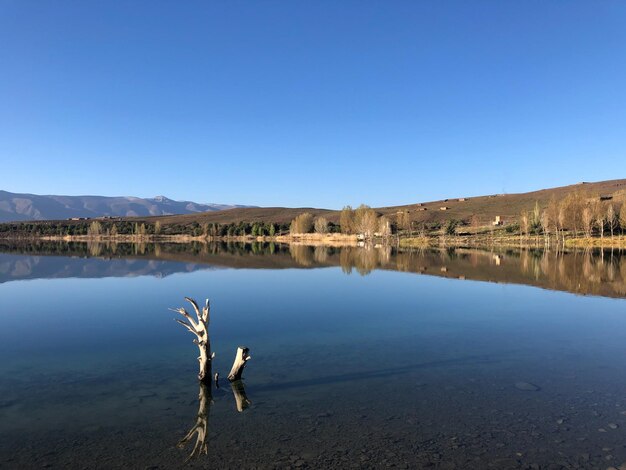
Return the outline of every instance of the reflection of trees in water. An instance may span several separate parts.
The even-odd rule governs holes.
[[[567,265],[563,256],[562,256],[558,258],[556,262],[558,267],[557,270],[559,278],[563,278],[566,276],[567,272]]]
[[[539,264],[541,269],[541,274],[544,276],[548,276],[550,273],[550,269],[551,269],[549,253],[548,251],[544,251]]]
[[[385,264],[391,262],[392,250],[391,246],[387,245],[384,245],[376,248],[379,250],[379,258],[381,262]]]
[[[626,296],[626,283],[625,285],[626,277],[626,262],[622,262],[621,264],[620,262],[620,275],[622,283],[621,286],[619,293]]]
[[[89,252],[89,255],[92,256],[96,257],[101,256],[103,250],[103,246],[102,243],[90,241],[88,242],[87,243],[87,248]]]
[[[317,265],[337,264],[337,251],[338,253],[338,261],[344,273],[349,274],[354,270],[363,275],[367,275],[373,270],[384,265],[388,265],[392,260],[392,251],[391,247],[385,246],[375,247],[371,245],[363,247],[345,247],[337,248],[321,246],[291,245],[289,249],[291,256],[295,262],[304,267],[309,267]]]
[[[304,245],[290,245],[289,249],[291,256],[299,265],[306,267],[312,266],[314,263],[314,254],[313,247]]]
[[[347,250],[343,249],[340,251],[339,258],[339,263],[341,267],[343,273],[348,275],[352,273],[352,265],[350,261],[350,254]]]
[[[152,255],[160,256],[166,254],[190,254],[203,256],[224,254],[247,255],[269,255],[279,252],[285,252],[289,249],[284,245],[278,245],[274,243],[255,242],[251,243],[232,242],[206,243],[196,241],[187,243],[163,243],[96,241],[78,242],[41,241],[31,242],[8,242],[0,242],[0,252],[24,254],[41,254],[103,257],[141,255]]]
[[[85,245],[84,254],[85,256],[96,257],[106,257],[132,255],[142,255],[154,253],[158,256],[160,252],[159,245],[149,245],[144,242],[130,243],[120,243],[109,241],[87,241]]]
[[[523,251],[521,254],[520,258],[520,262],[521,270],[523,273],[528,273],[530,268],[530,256],[528,251]]]
[[[615,281],[615,275],[616,273],[615,264],[612,259],[607,266],[607,276],[609,281],[611,282]]]
[[[575,293],[622,296],[626,294],[626,260],[620,251],[585,251],[561,252],[538,249],[495,253],[485,251],[464,249],[428,250],[409,250],[396,252],[390,248],[369,248],[349,247],[341,249],[338,260],[344,272],[349,274],[354,269],[364,275],[375,269],[388,269],[407,272],[428,273],[448,277],[528,284],[559,290],[566,290]],[[327,257],[326,262],[333,263],[332,257]]]
[[[164,246],[169,251],[181,251],[173,244],[169,244],[161,245],[141,242],[137,243],[105,241],[69,242],[47,241],[28,242],[27,243],[21,242],[9,243],[0,243],[0,252],[7,253],[30,255],[59,255],[93,257],[117,257],[137,255],[146,255],[160,253]],[[188,250],[193,249],[191,245],[185,248]]]
[[[340,263],[343,272],[350,274],[354,268],[360,275],[366,275],[379,267],[388,265],[392,261],[391,252],[391,247],[385,246],[375,247],[370,245],[363,247],[342,247],[340,254]]]
[[[614,252],[588,251],[562,253],[543,251],[540,256],[536,253],[522,253],[520,272],[532,276],[535,281],[542,286],[584,294],[609,294],[624,295],[626,291],[626,262],[621,253]]]
[[[326,263],[328,259],[328,252],[327,247],[321,246],[316,246],[314,250],[314,258],[315,262],[320,263]]]
[[[609,250],[565,251],[537,249],[487,251],[467,248],[429,249],[418,248],[398,250],[390,246],[334,247],[238,242],[172,244],[89,242],[41,242],[20,244],[0,241],[0,252],[30,255],[57,255],[104,258],[145,257],[161,258],[173,261],[180,260],[241,267],[247,266],[246,258],[254,260],[254,267],[293,267],[340,266],[343,272],[350,274],[355,270],[362,275],[369,274],[372,270],[381,269],[430,274],[448,277],[526,284],[584,294],[626,296],[626,262],[623,250]],[[14,272],[13,267],[6,265],[3,272]]]

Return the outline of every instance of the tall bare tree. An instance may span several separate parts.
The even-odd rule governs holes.
[[[99,236],[102,232],[102,225],[97,221],[93,221],[89,226],[88,231],[88,235],[91,236]]]
[[[591,205],[592,210],[594,215],[594,223],[599,232],[601,238],[603,238],[604,234],[606,219],[606,211],[602,204],[598,201],[594,201]]]
[[[613,204],[608,204],[606,215],[606,218],[607,224],[609,228],[611,236],[612,240],[614,236],[614,231],[616,227],[617,229],[618,223],[618,218],[614,208]]]
[[[374,210],[368,206],[363,204],[356,209],[354,217],[354,226],[357,233],[364,236],[367,239],[371,239],[378,227],[378,218]]]
[[[292,221],[290,227],[290,232],[293,234],[301,234],[310,233],[313,228],[313,222],[314,218],[312,214],[306,212],[299,215],[294,219]]]
[[[341,232],[344,234],[354,234],[354,212],[351,206],[348,205],[343,208],[340,215],[340,222]]]
[[[398,228],[399,228],[408,232],[409,232],[409,236],[411,236],[411,219],[410,214],[408,210],[403,210],[405,211],[399,211],[396,216],[397,216],[397,222]]]
[[[522,235],[527,236],[528,236],[530,224],[530,219],[529,215],[527,211],[522,211],[520,215],[520,237],[521,239]]]
[[[621,236],[625,231],[626,233],[626,202],[623,202],[621,206],[619,213],[619,223],[621,231]]]
[[[382,238],[387,238],[392,235],[391,224],[388,218],[384,216],[381,216],[378,220],[378,232]]]
[[[586,237],[591,237],[591,232],[593,225],[594,220],[594,216],[593,211],[591,207],[587,205],[582,210],[582,215],[581,220],[583,229]]]
[[[538,201],[536,201],[535,205],[531,214],[531,225],[535,228],[539,228],[541,225],[541,210]]]
[[[547,209],[543,211],[542,210],[540,217],[540,222],[543,234],[544,234],[546,244],[550,243],[549,242],[550,222],[550,214],[548,210]]]
[[[329,224],[327,219],[323,217],[317,217],[319,218],[315,219],[314,225],[314,229],[316,233],[320,234],[324,234],[328,233],[328,224]]]
[[[574,193],[570,193],[563,201],[565,212],[565,224],[568,229],[572,230],[575,236],[577,235],[580,227],[584,225],[582,218],[584,210],[586,204],[584,196],[579,191]]]
[[[567,209],[566,205],[563,200],[558,206],[558,211],[557,220],[558,230],[560,230],[563,243],[564,245],[564,239],[565,235],[564,234],[566,219],[566,213]]]
[[[555,236],[558,243],[559,229],[559,220],[558,222],[559,214],[559,205],[554,195],[550,200],[546,209],[548,215],[549,221],[549,225],[551,226],[552,230]]]

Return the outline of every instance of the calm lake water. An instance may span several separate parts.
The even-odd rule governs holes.
[[[34,246],[0,246],[0,468],[169,468],[183,466],[214,468],[551,468],[619,468],[626,460],[626,260],[619,252],[476,251],[468,249],[400,252],[386,248],[321,248],[266,245],[120,245],[42,244]],[[183,296],[212,300],[210,336],[216,355],[213,368],[226,377],[238,345],[249,346],[252,358],[244,374],[244,389],[233,390],[224,378],[219,388],[201,389],[197,381],[197,349],[190,334],[172,320],[177,315],[167,309],[184,305]],[[196,439],[180,449],[177,444],[197,422],[198,412],[208,412],[208,453],[187,461]]]

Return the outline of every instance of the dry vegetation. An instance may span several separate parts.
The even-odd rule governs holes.
[[[626,179],[587,183],[518,194],[505,194],[462,198],[464,197],[399,206],[372,208],[378,216],[385,215],[391,220],[396,218],[399,212],[407,212],[411,222],[415,227],[421,223],[443,223],[449,219],[463,220],[469,223],[473,220],[480,225],[485,225],[497,216],[501,216],[504,220],[516,220],[522,211],[532,211],[536,203],[546,208],[552,198],[559,201],[574,193],[579,193],[584,196],[599,195],[613,195],[617,199],[626,193]],[[289,223],[298,215],[307,212],[316,217],[324,216],[330,223],[341,225],[340,220],[342,211],[310,208],[241,208],[200,214],[159,217],[163,224],[180,223],[195,221],[199,223],[238,223],[242,221],[259,222]],[[439,209],[443,206],[449,207],[445,212]],[[158,218],[148,218],[143,221],[155,220]]]

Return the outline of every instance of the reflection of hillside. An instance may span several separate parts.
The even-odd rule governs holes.
[[[380,268],[422,273],[450,278],[467,279],[494,282],[524,284],[556,290],[561,290],[575,293],[616,297],[626,296],[626,260],[620,253],[584,252],[553,253],[540,250],[499,252],[495,253],[475,250],[459,249],[439,252],[401,252],[394,256],[389,263],[382,264]]]
[[[145,276],[164,277],[175,273],[192,271],[211,268],[206,265],[145,259],[120,258],[112,259],[46,256],[25,256],[0,254],[0,283],[18,280],[35,279],[80,278],[128,277]]]
[[[71,277],[138,276],[142,275],[165,276],[172,273],[206,269],[210,266],[255,269],[311,268],[338,266],[346,273],[356,272],[365,275],[376,269],[391,270],[433,275],[450,278],[522,284],[576,293],[626,298],[626,259],[620,251],[575,251],[560,253],[537,250],[482,251],[473,249],[415,250],[398,251],[389,247],[330,247],[260,243],[246,244],[235,243],[147,244],[131,244],[43,243],[32,245],[0,245],[0,252],[12,253],[0,255],[0,282],[21,279]],[[21,253],[30,256],[13,256]]]

